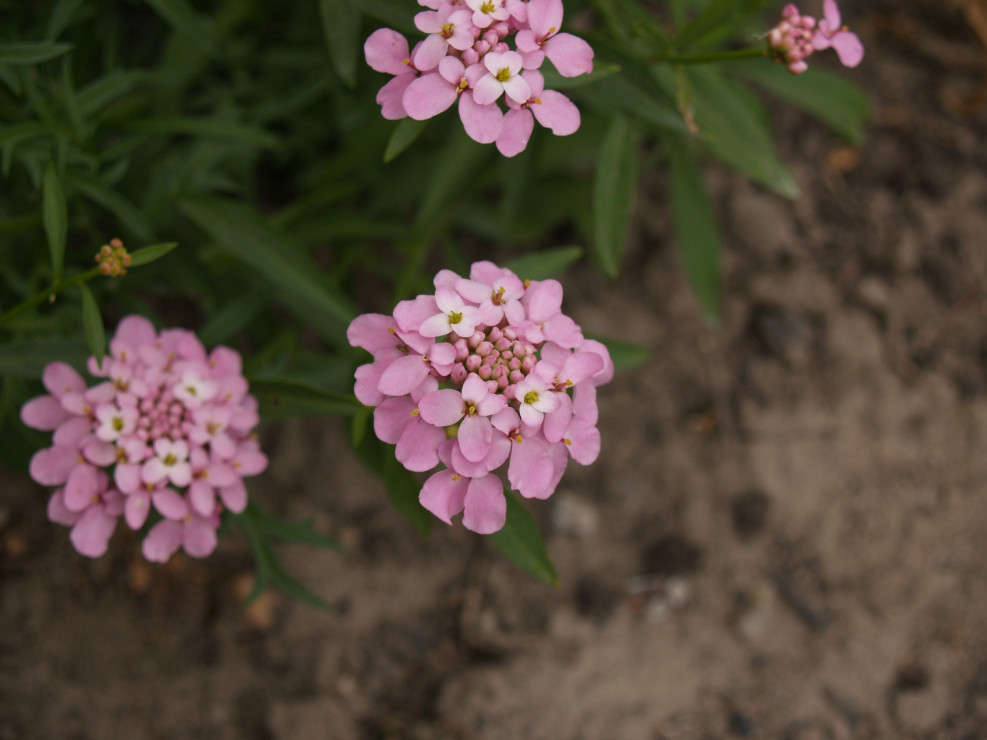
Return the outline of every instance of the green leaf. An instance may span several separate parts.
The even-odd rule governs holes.
[[[605,345],[608,350],[616,372],[626,371],[642,365],[650,360],[651,354],[649,349],[638,344],[600,337],[590,337]]]
[[[217,53],[212,24],[209,20],[195,12],[192,6],[183,0],[145,0],[176,32],[187,36],[195,45],[213,55]]]
[[[2,174],[6,177],[9,173],[14,151],[17,145],[23,141],[40,136],[50,135],[51,131],[47,125],[35,122],[16,124],[0,129],[0,144],[3,148]]]
[[[349,0],[353,5],[364,13],[382,22],[392,29],[405,33],[420,35],[412,19],[413,17],[408,11],[408,6],[406,0]]]
[[[706,7],[693,21],[682,28],[673,41],[673,45],[680,51],[691,45],[700,41],[716,30],[723,27],[735,27],[748,17],[759,11],[768,4],[769,0],[713,0]]]
[[[616,277],[620,267],[628,223],[631,214],[637,179],[637,137],[633,126],[627,117],[616,113],[611,119],[597,158],[597,165],[593,185],[593,201],[592,205],[594,244],[594,251],[606,273],[611,277]]]
[[[748,90],[737,83],[728,79],[719,70],[694,66],[688,69],[695,95],[695,121],[709,149],[718,158],[784,197],[795,198],[798,194],[798,187],[793,175],[778,154],[766,114],[758,99]],[[671,86],[675,84],[670,72],[655,68],[654,74]]]
[[[383,157],[385,163],[392,161],[420,136],[427,126],[428,120],[420,121],[406,117],[398,123],[393,130],[388,140]]]
[[[341,394],[321,389],[312,385],[288,379],[264,378],[250,378],[251,393],[259,400],[261,417],[268,421],[278,419],[336,414],[343,415],[352,415],[360,412],[365,408],[350,395]]]
[[[729,65],[728,70],[755,82],[793,106],[811,115],[856,146],[862,145],[864,137],[864,127],[871,115],[870,105],[865,94],[858,86],[835,74],[814,67],[799,76],[792,75],[784,66],[760,60],[746,60]]]
[[[560,74],[551,63],[542,66],[540,70],[544,78],[544,89],[561,90],[579,88],[608,78],[620,72],[622,68],[620,64],[603,62],[594,63],[592,72],[574,77],[565,77]]]
[[[579,99],[585,100],[595,108],[605,112],[620,111],[654,127],[659,130],[677,131],[684,133],[688,130],[672,99],[660,94],[653,94],[640,84],[633,82],[623,74],[613,77],[597,85],[592,85],[579,90]]]
[[[720,316],[721,242],[716,223],[716,217],[699,169],[685,143],[669,136],[665,143],[669,158],[671,200],[678,246],[688,279],[708,319],[717,322]]]
[[[394,448],[379,441],[372,435],[365,435],[364,439],[356,448],[357,454],[368,468],[380,477],[385,487],[386,494],[399,513],[403,516],[423,535],[430,533],[434,519],[433,515],[421,506],[418,499],[422,485],[417,476],[403,467],[394,456]]]
[[[83,283],[79,285],[82,299],[82,316],[85,336],[92,356],[96,359],[98,366],[102,361],[106,353],[107,342],[101,314],[91,291],[88,286]]]
[[[253,126],[217,118],[170,117],[163,118],[136,120],[126,124],[127,129],[147,133],[154,133],[168,135],[186,135],[240,143],[260,148],[278,148],[281,143],[278,138]]]
[[[76,13],[83,0],[59,0],[48,16],[47,24],[45,34],[45,38],[50,40],[56,38],[68,27]]]
[[[294,259],[288,256],[299,252],[286,235],[274,230],[252,210],[238,203],[217,199],[183,200],[179,205],[180,209],[222,248],[269,283],[276,291],[273,297],[295,313],[298,317],[330,339],[340,342],[346,328],[356,313],[345,298],[338,295],[320,269],[314,264],[303,258]]]
[[[67,179],[69,184],[90,200],[114,214],[125,227],[140,241],[148,241],[152,239],[153,229],[146,216],[137,207],[118,192],[107,187],[98,181],[74,174],[68,174]]]
[[[272,549],[269,537],[261,520],[261,515],[253,503],[249,503],[247,508],[242,513],[232,515],[233,521],[240,525],[246,536],[254,558],[256,570],[254,588],[245,600],[245,605],[249,605],[271,584],[288,596],[305,603],[324,609],[328,609],[328,604],[321,598],[307,589],[300,583],[285,573]]]
[[[153,244],[152,245],[139,249],[131,253],[131,267],[138,267],[155,261],[165,256],[178,246],[177,242]]]
[[[541,280],[557,276],[584,255],[583,247],[573,245],[560,247],[541,251],[516,258],[507,262],[505,266],[512,271],[522,279]]]
[[[29,340],[4,344],[0,349],[0,376],[11,376],[36,379],[40,376],[45,366],[54,361],[62,361],[77,367],[82,367],[87,356],[86,342],[81,339],[52,338],[40,340]]]
[[[512,562],[526,572],[549,585],[559,585],[558,577],[545,547],[543,539],[535,521],[513,493],[505,492],[507,503],[506,525],[497,532],[488,536],[502,553]]]
[[[77,95],[77,103],[80,115],[85,119],[89,119],[115,100],[129,93],[136,88],[139,84],[147,79],[147,74],[139,70],[118,70],[112,71],[82,88]]]
[[[335,70],[351,89],[356,86],[356,74],[358,54],[360,47],[360,12],[345,0],[320,0],[319,6],[323,29],[328,45],[330,54]]]
[[[313,529],[313,519],[297,522],[285,520],[274,517],[255,507],[256,520],[264,531],[273,537],[287,541],[326,549],[339,550],[341,545],[335,540],[317,532]]]
[[[21,42],[17,43],[0,43],[0,64],[6,64],[15,66],[32,65],[53,59],[66,53],[72,49],[72,44],[45,42]]]
[[[46,234],[53,271],[53,283],[61,280],[67,236],[68,220],[67,208],[65,198],[54,164],[50,163],[45,172],[43,182],[43,223]]]

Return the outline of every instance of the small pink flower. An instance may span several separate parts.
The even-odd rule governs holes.
[[[158,438],[153,444],[154,456],[143,464],[141,476],[144,482],[150,485],[154,485],[167,479],[176,486],[181,487],[187,486],[191,480],[191,468],[187,460],[189,452],[188,443],[182,440],[173,441],[167,438]]]
[[[505,0],[465,0],[466,5],[473,11],[472,21],[475,26],[481,29],[487,28],[496,21],[502,21],[506,20],[510,17],[510,13],[508,9],[505,5]]]
[[[517,103],[525,103],[531,96],[530,86],[520,74],[523,64],[523,60],[518,52],[508,51],[501,53],[490,51],[484,56],[483,63],[488,73],[479,79],[474,86],[473,96],[475,101],[481,105],[492,103],[498,99],[502,93]]]
[[[857,35],[849,31],[845,26],[841,26],[841,16],[837,3],[833,0],[824,0],[824,19],[819,21],[818,28],[812,39],[812,44],[816,50],[820,50],[832,47],[836,52],[842,64],[847,67],[856,67],[863,60],[864,50],[862,43]]]
[[[528,69],[535,69],[541,65],[543,59],[546,55],[562,76],[573,77],[592,72],[594,54],[592,48],[583,40],[571,34],[558,32],[562,25],[563,9],[562,0],[531,0],[527,4],[527,19],[529,28],[518,31],[516,39],[518,49],[524,57],[524,66]]]
[[[447,288],[439,288],[436,292],[435,300],[440,312],[424,321],[418,329],[422,336],[432,338],[446,335],[452,332],[461,337],[468,338],[474,333],[476,325],[480,318],[480,312],[477,307],[465,304],[462,298],[454,290]]]

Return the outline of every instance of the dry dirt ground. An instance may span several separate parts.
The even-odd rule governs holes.
[[[237,535],[227,538],[214,558],[149,568],[134,558],[134,542],[118,535],[110,555],[92,563],[72,553],[65,533],[44,521],[44,494],[27,480],[6,475],[0,515],[0,740],[36,738],[166,740],[196,739],[647,740],[682,738],[987,738],[987,254],[986,54],[976,34],[978,4],[874,3],[858,13],[869,56],[853,76],[870,91],[876,114],[867,146],[857,153],[793,112],[778,114],[784,152],[805,193],[793,206],[716,168],[709,171],[726,233],[725,323],[706,328],[678,267],[660,184],[648,184],[638,205],[639,226],[622,278],[612,285],[586,267],[568,274],[568,307],[587,331],[643,343],[654,352],[651,363],[621,375],[601,393],[602,458],[592,468],[571,467],[553,499],[529,507],[543,526],[562,584],[554,590],[530,579],[457,526],[421,540],[386,502],[381,488],[348,451],[342,426],[332,422],[290,424],[267,430],[272,465],[252,493],[287,516],[310,517],[345,544],[340,553],[285,547],[288,568],[332,604],[326,613],[269,594],[246,612],[238,604],[249,585],[250,559]]]

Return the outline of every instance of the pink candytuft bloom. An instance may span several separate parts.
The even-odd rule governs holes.
[[[583,39],[560,31],[563,15],[563,0],[420,0],[420,4],[430,9],[415,15],[416,26],[428,36],[412,49],[402,35],[390,29],[377,29],[363,46],[369,67],[394,76],[378,92],[377,99],[385,118],[426,120],[450,108],[458,99],[458,112],[468,136],[481,143],[495,143],[504,156],[512,157],[525,149],[533,129],[534,119],[560,137],[576,132],[581,122],[578,109],[567,97],[553,90],[544,90],[544,78],[537,71],[547,57],[563,77],[572,77],[593,72],[593,50]]]
[[[242,478],[260,473],[268,462],[250,433],[258,422],[257,404],[241,371],[239,353],[221,346],[208,353],[192,332],[174,328],[158,333],[147,319],[134,315],[123,318],[110,344],[110,353],[99,365],[90,357],[88,372],[103,381],[89,388],[81,375],[65,363],[53,362],[45,368],[42,380],[49,393],[30,400],[21,408],[21,419],[28,427],[53,432],[52,445],[34,454],[29,473],[39,484],[57,487],[49,500],[48,515],[53,522],[72,527],[70,539],[79,553],[93,558],[103,555],[121,514],[131,529],[142,529],[151,517],[153,522],[141,547],[147,560],[166,562],[180,547],[194,557],[206,557],[216,547],[216,533],[223,511],[242,512],[247,505],[246,490]]]
[[[595,461],[601,448],[597,422],[596,387],[611,380],[614,368],[605,345],[584,338],[576,322],[561,312],[562,286],[555,280],[523,281],[511,271],[486,261],[473,264],[468,279],[444,269],[435,277],[436,292],[399,303],[392,316],[365,314],[352,321],[347,333],[350,344],[370,351],[374,360],[356,370],[356,395],[365,405],[374,406],[374,429],[380,440],[397,445],[396,457],[409,471],[426,472],[443,465],[425,481],[419,499],[422,505],[445,523],[462,512],[464,526],[483,535],[497,531],[505,525],[506,501],[502,480],[495,472],[505,467],[510,486],[526,498],[548,498],[554,491],[570,459],[585,465]]]
[[[795,5],[789,4],[782,10],[781,22],[767,34],[770,53],[775,60],[785,64],[793,74],[800,74],[809,68],[805,60],[816,51],[833,48],[844,66],[855,67],[863,60],[864,49],[859,37],[841,25],[841,15],[835,0],[824,0],[824,19],[819,21],[814,17],[801,14]]]

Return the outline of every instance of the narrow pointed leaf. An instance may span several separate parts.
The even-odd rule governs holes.
[[[101,363],[106,353],[107,344],[103,322],[98,306],[89,287],[83,283],[79,285],[82,298],[82,316],[85,336],[91,353],[98,363]]]
[[[544,250],[510,260],[505,266],[510,269],[522,279],[541,280],[557,276],[583,256],[584,252],[582,247],[573,245]]]
[[[597,157],[597,164],[593,187],[592,215],[595,253],[605,271],[611,278],[618,274],[622,258],[628,223],[632,210],[637,178],[637,139],[635,130],[629,119],[619,113],[612,117]]]
[[[345,0],[320,0],[319,6],[323,29],[328,45],[330,54],[335,70],[348,86],[355,87],[357,62],[361,41],[359,37],[360,25],[360,12]]]
[[[390,162],[403,152],[408,146],[416,140],[425,129],[428,122],[407,118],[399,122],[390,135],[384,153],[384,162]]]
[[[65,197],[53,162],[46,169],[43,182],[43,222],[48,244],[53,273],[53,282],[57,282],[61,279],[67,235],[67,224],[68,218]]]
[[[198,14],[190,4],[184,0],[145,0],[173,29],[177,33],[185,35],[200,48],[205,49],[211,54],[217,53],[212,24],[209,20]]]
[[[523,570],[539,580],[551,585],[558,585],[558,577],[546,549],[543,539],[535,521],[513,493],[505,492],[507,503],[506,525],[497,532],[488,536],[502,553],[512,562]]]
[[[55,58],[64,54],[72,48],[71,44],[47,42],[20,42],[16,43],[0,43],[0,64],[6,64],[14,66],[38,64]]]
[[[684,142],[677,138],[667,137],[666,146],[669,157],[671,198],[678,248],[689,281],[708,319],[712,321],[718,320],[720,315],[721,253],[720,239],[712,206],[698,166]]]
[[[364,407],[350,395],[331,392],[311,385],[287,379],[254,378],[250,380],[251,393],[257,398],[260,404],[260,416],[266,420],[325,415],[352,415],[361,411]]]
[[[273,297],[295,313],[304,321],[328,338],[340,341],[355,311],[343,297],[338,295],[320,268],[303,257],[294,259],[288,255],[299,252],[291,244],[288,236],[273,229],[252,210],[238,203],[217,199],[197,199],[180,202],[180,209],[221,247],[270,284],[275,290]]]
[[[155,261],[165,256],[178,246],[178,242],[171,242],[152,245],[137,250],[131,253],[131,267],[138,267]]]
[[[814,67],[803,74],[797,76],[790,74],[784,66],[761,60],[746,60],[729,65],[729,70],[757,83],[786,102],[816,118],[852,144],[858,146],[863,143],[865,125],[871,115],[870,106],[864,92],[857,86],[840,76]]]

